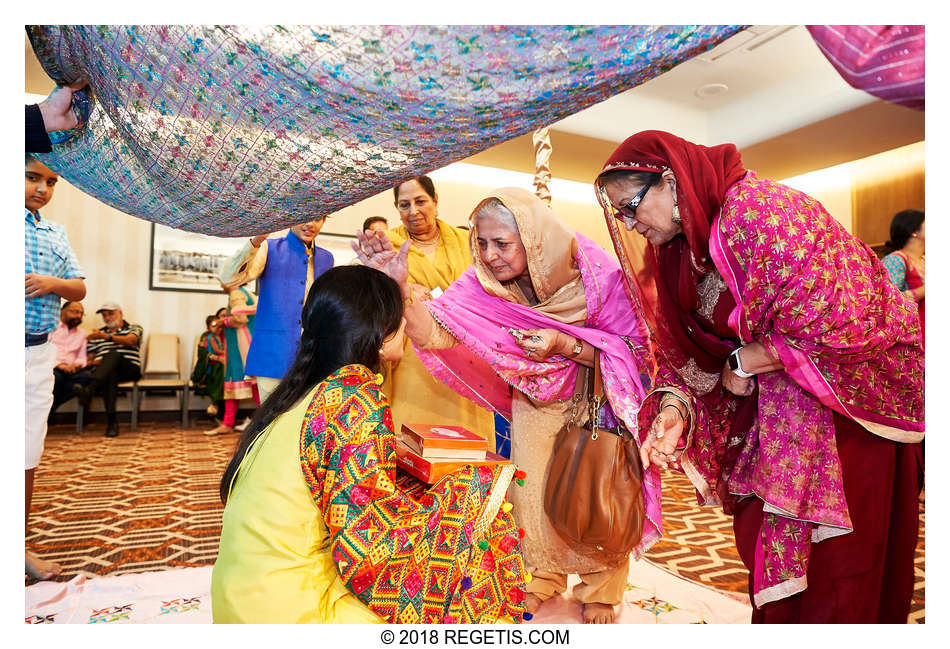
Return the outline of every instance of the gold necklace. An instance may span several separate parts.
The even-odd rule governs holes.
[[[426,249],[437,248],[441,239],[440,233],[437,229],[435,236],[429,240],[423,241],[409,234],[415,246],[420,249]]]

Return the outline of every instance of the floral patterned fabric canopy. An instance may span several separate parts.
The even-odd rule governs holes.
[[[39,158],[78,188],[123,212],[172,227],[219,236],[235,236],[269,232],[333,212],[394,185],[399,180],[438,168],[553,122],[661,74],[742,29],[737,26],[246,26],[29,26],[28,31],[34,50],[47,73],[60,84],[86,78],[95,97],[87,124]]]

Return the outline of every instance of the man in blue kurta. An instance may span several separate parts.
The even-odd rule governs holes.
[[[248,353],[245,369],[245,375],[256,377],[261,400],[266,399],[290,367],[297,353],[301,331],[301,312],[312,282],[333,265],[333,257],[330,252],[315,245],[314,241],[323,226],[325,218],[293,226],[283,238],[267,239],[267,235],[259,235],[252,238],[224,265],[220,275],[222,285],[233,288],[259,278],[259,293],[254,332]]]

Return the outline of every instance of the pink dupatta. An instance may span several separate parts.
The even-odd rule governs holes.
[[[456,280],[442,296],[425,304],[434,318],[461,343],[448,349],[427,350],[415,347],[428,371],[465,397],[510,419],[512,387],[539,401],[569,400],[576,380],[577,364],[559,355],[540,362],[528,359],[509,332],[509,328],[554,328],[581,339],[600,349],[604,386],[613,412],[633,431],[637,430],[637,412],[645,394],[643,381],[648,379],[652,359],[646,327],[627,297],[619,264],[591,240],[578,233],[576,261],[581,274],[587,307],[587,319],[583,327],[559,322],[528,306],[514,303],[486,293],[472,267]],[[638,557],[662,536],[660,505],[661,486],[657,470],[653,468],[644,474],[643,483],[647,520],[641,541],[634,553]]]
[[[766,518],[757,543],[757,570],[753,577],[753,596],[757,606],[804,590],[810,543],[852,531],[836,446],[832,410],[857,421],[870,432],[898,442],[919,442],[923,436],[923,357],[916,315],[889,280],[886,270],[866,244],[846,234],[821,205],[803,193],[749,174],[729,190],[710,234],[710,254],[737,304],[728,321],[745,344],[758,339],[783,363],[785,370],[758,375],[758,423],[755,434],[746,438],[729,477],[729,491],[736,495],[755,495],[763,500]],[[708,462],[700,449],[694,462],[701,467]]]

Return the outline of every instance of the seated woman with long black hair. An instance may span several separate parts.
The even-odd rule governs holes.
[[[303,309],[301,342],[295,361],[281,383],[256,412],[222,478],[221,495],[225,506],[219,552],[211,580],[214,622],[379,622],[404,623],[521,621],[524,609],[525,576],[518,531],[504,498],[515,467],[466,467],[427,487],[395,472],[395,438],[389,404],[380,390],[381,377],[376,373],[384,360],[397,360],[403,351],[403,304],[398,285],[383,273],[363,266],[340,266],[327,271],[314,282]]]

